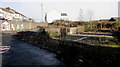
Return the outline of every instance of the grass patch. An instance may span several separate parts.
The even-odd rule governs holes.
[[[112,47],[120,47],[120,45],[116,45],[118,44],[114,45],[102,44],[98,44],[101,46]]]
[[[109,36],[101,35],[82,35],[85,36],[96,37],[102,37],[113,38],[113,36]]]
[[[51,37],[58,37],[58,33],[56,32],[49,31],[48,33],[50,36]]]

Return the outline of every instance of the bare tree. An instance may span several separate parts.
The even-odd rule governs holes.
[[[88,10],[87,11],[88,22],[89,20],[90,22],[94,14],[94,11],[90,9]]]
[[[83,9],[80,9],[78,17],[78,20],[81,21],[83,20]]]
[[[93,22],[91,22],[92,17],[93,19],[94,12],[90,9],[88,10],[87,11],[87,16],[86,17],[89,22],[89,27],[88,25],[89,31],[93,31],[94,30],[94,26]]]

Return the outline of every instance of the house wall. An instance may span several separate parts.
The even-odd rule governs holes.
[[[59,20],[61,17],[60,12],[56,11],[58,10],[53,9],[47,13],[47,22],[50,23],[51,23],[55,20]]]
[[[83,33],[85,30],[84,26],[80,26],[76,27],[70,27],[70,30],[68,34],[74,34]]]
[[[76,34],[77,32],[77,27],[71,27],[70,29],[70,33],[68,34]]]
[[[10,30],[7,31],[22,31],[32,29],[37,28],[37,26],[40,26],[45,27],[49,25],[46,23],[42,23],[32,22],[28,22],[16,21],[7,21],[10,25]],[[5,21],[1,20],[0,21],[0,31],[2,31],[1,28],[1,24],[6,21],[4,20]],[[12,26],[16,27],[15,28],[15,30],[13,30]],[[20,29],[17,28],[17,26],[20,26]],[[22,25],[24,26],[21,26]]]

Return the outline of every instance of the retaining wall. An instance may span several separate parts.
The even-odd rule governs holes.
[[[0,20],[0,31],[19,31],[28,30],[32,29],[37,28],[37,26],[47,27],[48,25],[48,23],[44,23],[36,22],[28,22],[14,21],[10,21]],[[7,30],[6,29],[4,30],[3,29],[4,27],[3,26],[4,22],[8,22],[8,23],[10,27],[9,28],[11,29]],[[16,27],[19,26],[18,28]],[[14,28],[13,29],[13,27],[14,27]]]

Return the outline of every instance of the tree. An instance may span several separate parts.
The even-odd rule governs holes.
[[[83,10],[81,8],[79,12],[78,20],[81,21],[83,20]]]
[[[94,28],[93,23],[92,21],[91,23],[92,16],[93,18],[94,12],[90,9],[88,10],[87,11],[87,16],[89,23],[89,27],[90,31],[93,31],[94,30],[93,26]]]
[[[92,21],[91,20],[94,14],[93,10],[89,9],[88,11],[87,9],[87,13],[88,21]]]

